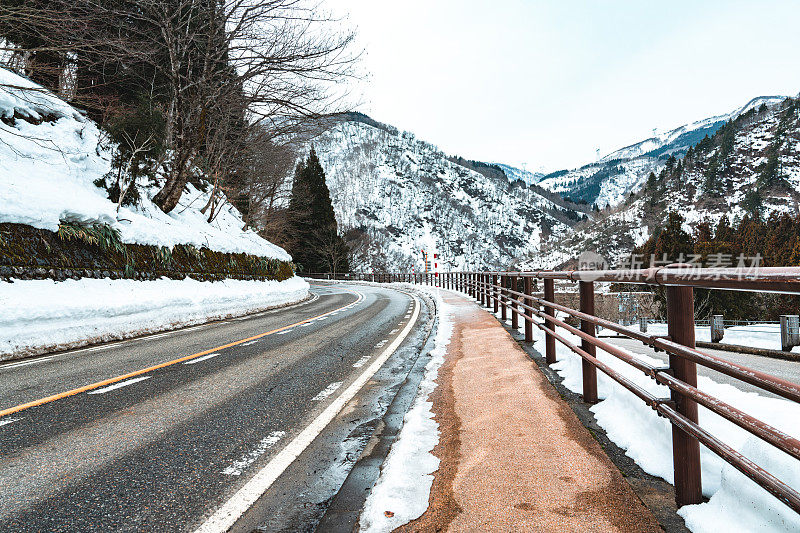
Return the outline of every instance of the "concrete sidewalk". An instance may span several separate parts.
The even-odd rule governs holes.
[[[441,433],[440,443],[433,452],[442,462],[435,475],[428,511],[401,531],[609,531],[639,532],[662,531],[657,521],[629,487],[618,470],[541,372],[493,316],[466,299],[442,290],[444,300],[455,307],[454,328],[445,366],[440,371],[439,386],[434,394],[434,406]]]

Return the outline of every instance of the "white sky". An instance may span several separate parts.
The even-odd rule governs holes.
[[[758,95],[796,95],[800,90],[800,0],[705,1],[475,0],[328,0],[327,6],[348,15],[348,23],[357,27],[360,45],[367,52],[362,66],[370,75],[361,88],[364,103],[359,109],[376,119],[410,131],[448,152],[469,158],[551,170],[577,166],[594,160],[597,147],[603,154],[648,137],[654,128],[665,129],[732,110]]]

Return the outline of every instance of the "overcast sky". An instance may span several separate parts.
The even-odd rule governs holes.
[[[410,131],[448,152],[470,158],[552,170],[577,166],[594,160],[597,147],[604,154],[650,136],[653,128],[666,129],[735,109],[756,95],[796,95],[800,90],[800,1],[656,1],[410,0],[391,2],[380,0],[329,0],[329,6],[348,15],[348,23],[357,27],[360,45],[366,52],[363,67],[370,75],[361,88],[364,111],[376,119]]]

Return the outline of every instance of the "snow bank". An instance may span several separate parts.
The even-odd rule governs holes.
[[[748,325],[726,327],[721,343],[775,350],[781,350],[780,324],[754,324]],[[648,333],[655,335],[667,335],[667,323],[648,324]],[[710,342],[710,327],[696,327],[696,341]],[[800,346],[791,349],[796,353],[800,353]]]
[[[360,518],[360,531],[373,533],[390,531],[419,517],[426,511],[434,473],[438,468],[440,460],[431,453],[439,440],[438,424],[433,420],[432,403],[429,398],[437,385],[436,380],[450,341],[453,327],[451,306],[447,305],[435,289],[430,289],[431,294],[436,298],[437,312],[439,320],[434,349],[430,353],[431,357],[411,408],[404,418],[403,426],[386,459],[379,476],[367,499]],[[386,510],[394,514],[390,517],[385,515]]]
[[[800,516],[737,471],[712,452],[701,446],[703,494],[711,499],[706,503],[684,507],[679,510],[689,528],[697,533],[725,530],[734,530],[782,532],[800,530]],[[591,408],[599,424],[613,442],[622,448],[645,471],[673,483],[671,427],[667,420],[660,417],[639,399],[602,373],[598,371],[598,396],[602,400]],[[699,424],[732,447],[796,489],[800,489],[800,464],[794,459],[701,406],[699,410]],[[800,429],[796,422],[800,417],[800,406],[786,400],[768,398],[699,376],[698,388],[796,437],[800,437]],[[579,394],[582,390],[581,359],[557,341],[556,346],[557,363],[551,366],[564,379],[563,385]],[[613,356],[598,350],[598,359],[657,397],[668,397],[669,390]],[[535,329],[535,349],[544,354],[544,333]],[[659,366],[663,363],[656,359],[630,353],[638,359]],[[579,346],[581,339],[560,329],[559,333]]]
[[[189,244],[222,252],[245,253],[287,261],[292,260],[285,251],[260,237],[255,232],[243,230],[244,224],[238,211],[227,204],[211,224],[200,211],[208,199],[208,194],[188,185],[178,206],[169,214],[165,214],[149,200],[158,192],[158,186],[140,187],[141,205],[116,211],[116,206],[107,197],[106,191],[95,186],[93,182],[110,171],[111,149],[101,141],[102,135],[96,124],[64,102],[28,80],[0,68],[0,117],[27,117],[35,122],[45,118],[39,125],[19,118],[12,127],[0,121],[0,222],[26,224],[37,228],[56,231],[60,221],[107,223],[120,231],[123,242],[173,247],[177,244]]]
[[[162,279],[153,281],[94,279],[68,280],[61,282],[46,280],[22,280],[11,283],[0,282],[0,360],[117,339],[201,323],[211,320],[242,315],[303,300],[308,295],[309,283],[297,277],[284,281],[251,281],[229,280],[218,282],[202,282],[191,279],[179,280]]]

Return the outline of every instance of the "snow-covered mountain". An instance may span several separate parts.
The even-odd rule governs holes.
[[[612,263],[646,240],[656,227],[661,226],[669,212],[677,212],[684,216],[686,229],[690,232],[700,221],[707,221],[714,225],[724,216],[732,222],[756,211],[767,217],[774,213],[800,214],[800,102],[797,98],[753,100],[708,139],[703,139],[683,154],[683,159],[666,159],[654,179],[645,179],[639,190],[615,207],[606,209],[591,220],[577,225],[558,239],[554,239],[544,245],[540,252],[529,257],[527,265],[553,267],[568,264],[586,250],[598,252]]]
[[[338,222],[343,229],[365,236],[369,245],[358,268],[409,270],[422,268],[422,250],[438,253],[440,264],[447,268],[505,267],[519,257],[535,253],[550,236],[563,234],[584,215],[556,195],[508,178],[494,166],[475,162],[458,164],[431,144],[416,139],[413,135],[356,115],[350,115],[314,140],[313,144],[324,168]]]
[[[496,163],[496,166],[503,170],[509,180],[513,181],[518,180],[525,182],[527,184],[538,184],[546,174],[544,172],[536,171],[532,172],[524,169],[520,169],[506,164]]]
[[[610,153],[598,161],[573,170],[563,170],[551,173],[540,178],[538,183],[545,188],[577,201],[581,200],[601,207],[618,205],[626,199],[630,194],[639,190],[651,172],[660,173],[670,155],[682,157],[690,146],[697,144],[707,135],[712,135],[726,123],[753,109],[758,109],[762,106],[772,107],[784,100],[786,96],[762,96],[753,99],[743,106],[729,113],[704,119],[666,131],[656,132],[652,137]]]

